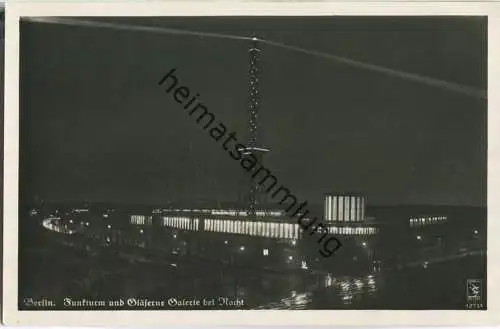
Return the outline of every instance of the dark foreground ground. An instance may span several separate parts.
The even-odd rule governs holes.
[[[21,248],[19,303],[20,309],[35,309],[25,304],[26,299],[54,301],[54,307],[38,307],[36,309],[69,309],[63,305],[65,297],[74,300],[124,300],[126,305],[110,307],[114,309],[155,309],[154,305],[150,307],[126,306],[128,298],[165,301],[165,306],[156,309],[200,309],[204,306],[182,306],[170,307],[167,302],[170,298],[194,300],[229,298],[225,303],[220,300],[213,305],[203,307],[211,309],[426,309],[467,309],[467,279],[481,279],[484,290],[486,286],[486,259],[484,255],[463,257],[426,266],[415,266],[374,274],[355,277],[334,277],[326,273],[314,275],[309,274],[299,275],[274,274],[238,269],[224,269],[204,264],[199,266],[179,263],[152,264],[120,259],[104,253],[89,255],[69,247],[46,241],[35,248]],[[486,291],[482,290],[482,308],[486,307]],[[88,307],[78,309],[104,309],[109,307]]]

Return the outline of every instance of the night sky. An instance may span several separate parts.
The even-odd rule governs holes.
[[[160,34],[40,23],[21,22],[21,149],[20,184],[22,199],[30,202],[35,196],[54,201],[76,200],[161,203],[171,200],[217,199],[230,201],[236,199],[245,171],[190,118],[174,100],[157,86],[158,79],[174,67],[180,83],[200,95],[200,100],[241,140],[246,136],[249,42],[205,37]],[[263,144],[272,150],[264,159],[266,166],[301,199],[319,204],[324,193],[332,191],[352,191],[366,193],[369,204],[420,204],[485,206],[486,200],[486,101],[447,90],[340,64],[333,61],[266,45],[261,54],[261,132]],[[421,18],[374,17],[206,18],[113,18],[122,23],[259,37],[475,87],[486,90],[486,19],[477,17]]]

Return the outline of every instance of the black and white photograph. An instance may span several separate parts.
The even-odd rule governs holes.
[[[487,222],[488,106],[488,17],[484,15],[355,15],[267,16],[222,16],[20,16],[19,25],[19,122],[17,311],[61,311],[300,310],[454,310],[484,312],[488,309]]]

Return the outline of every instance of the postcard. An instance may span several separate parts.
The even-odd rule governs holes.
[[[89,325],[399,325],[483,325],[499,323],[499,244],[493,232],[498,231],[499,156],[500,148],[498,111],[500,63],[500,12],[499,3],[378,3],[196,2],[44,3],[27,1],[8,3],[5,18],[4,204],[3,317],[6,324]]]

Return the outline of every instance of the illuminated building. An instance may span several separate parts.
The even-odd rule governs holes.
[[[440,224],[444,223],[447,219],[447,216],[418,216],[414,217],[410,217],[409,219],[410,227],[426,226],[427,225]]]
[[[361,222],[365,220],[366,198],[359,194],[349,193],[351,194],[326,194],[324,202],[324,217],[326,221],[343,222]]]

